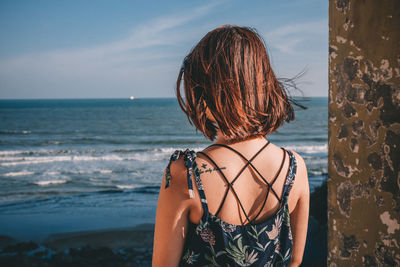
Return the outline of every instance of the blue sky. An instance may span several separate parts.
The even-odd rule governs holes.
[[[297,82],[306,96],[327,96],[328,88],[328,1],[319,0],[263,1],[246,1],[232,0],[210,1],[128,1],[124,0],[114,1],[94,0],[70,1],[23,1],[1,0],[0,5],[0,99],[17,98],[124,98],[133,95],[137,97],[174,97],[174,87],[178,71],[184,57],[197,42],[209,31],[223,24],[231,24],[254,27],[265,39],[271,59],[272,66],[278,77],[293,77],[306,67],[307,73]]]

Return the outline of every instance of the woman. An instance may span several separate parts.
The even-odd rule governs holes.
[[[306,240],[309,204],[309,191],[306,167],[302,158],[296,153],[273,145],[265,138],[283,123],[294,119],[294,110],[282,84],[278,82],[271,68],[266,50],[260,37],[252,29],[234,26],[223,26],[208,33],[193,49],[185,59],[177,80],[177,91],[178,102],[192,124],[214,143],[200,152],[187,151],[177,151],[173,154],[164,174],[159,196],[156,217],[153,258],[153,266],[300,266]],[[185,98],[181,97],[180,86],[183,77]]]

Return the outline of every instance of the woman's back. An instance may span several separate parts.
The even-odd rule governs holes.
[[[185,179],[186,173],[198,189],[193,199],[196,204],[192,205],[189,212],[191,219],[185,233],[186,240],[180,262],[181,266],[225,265],[234,266],[255,266],[280,263],[284,266],[288,264],[291,258],[293,246],[290,224],[288,202],[291,188],[295,179],[297,167],[296,159],[293,153],[277,147],[262,138],[239,143],[234,146],[215,144],[196,154],[192,151],[178,152],[171,157],[172,161],[183,159],[176,164],[171,164],[167,170],[167,176],[172,177],[180,176],[180,180]],[[276,170],[270,171],[277,166]],[[227,175],[232,174],[232,178]]]
[[[208,204],[209,212],[215,215],[224,221],[233,224],[240,225],[249,223],[245,216],[247,215],[251,221],[255,218],[254,223],[259,223],[264,221],[273,215],[278,211],[286,178],[288,173],[289,163],[289,158],[286,151],[262,139],[255,140],[253,139],[246,142],[237,143],[229,146],[243,155],[245,159],[233,151],[225,147],[217,146],[211,146],[203,151],[206,155],[199,153],[196,160]],[[195,211],[198,219],[193,222],[197,222],[201,219],[202,212],[199,205]],[[236,178],[233,185],[233,189],[228,189],[228,185],[224,179],[223,174],[230,183]],[[246,166],[247,162],[246,158],[249,160],[255,156],[251,163]],[[217,165],[216,167],[208,157],[210,157]],[[242,203],[243,209],[241,208],[239,203]],[[289,200],[295,201],[295,199],[291,198]],[[271,187],[268,184],[274,183]]]

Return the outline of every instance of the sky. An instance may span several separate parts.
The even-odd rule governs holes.
[[[206,33],[224,24],[253,27],[264,38],[270,58],[272,67],[278,77],[290,78],[305,70],[305,74],[296,81],[305,96],[328,96],[328,1],[320,0],[257,0],[253,1],[229,0],[207,1],[201,0],[185,1],[171,0],[167,1],[107,0],[78,0],[60,1],[0,0],[0,99],[53,98],[126,98],[130,96],[141,97],[175,97],[174,87],[182,60]]]

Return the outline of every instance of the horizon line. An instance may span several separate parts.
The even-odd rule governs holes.
[[[41,97],[35,98],[0,98],[0,101],[9,100],[106,100],[110,99],[121,100],[123,99],[130,100],[130,96],[126,97],[61,97],[39,98]],[[135,97],[132,101],[140,99],[176,99],[176,97]],[[293,98],[328,98],[328,96],[321,96],[316,95],[312,96],[293,96]]]

